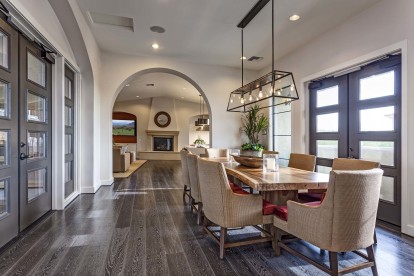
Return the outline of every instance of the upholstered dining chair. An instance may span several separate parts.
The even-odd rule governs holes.
[[[210,158],[219,158],[223,157],[227,158],[229,157],[229,153],[228,149],[212,148],[207,148],[206,151],[207,157]]]
[[[316,156],[314,155],[291,153],[288,165],[288,167],[295,168],[299,169],[313,172],[315,170],[316,160]]]
[[[192,206],[191,187],[191,185],[189,177],[188,165],[187,156],[189,153],[189,151],[185,148],[180,151],[180,155],[182,170],[182,177],[184,185],[183,194],[183,201],[185,205],[186,203],[185,199],[186,195],[188,197],[189,205]]]
[[[197,224],[201,224],[202,208],[203,208],[201,195],[200,188],[198,173],[198,161],[199,157],[196,155],[189,153],[187,156],[187,163],[188,167],[191,190],[192,204],[191,208],[197,211]]]
[[[202,159],[198,159],[198,171],[201,195],[203,203],[204,219],[204,229],[220,245],[220,258],[223,259],[226,248],[263,242],[271,241],[273,236],[257,225],[267,225],[272,223],[272,215],[276,206],[263,200],[262,196],[250,194],[240,191],[240,193],[233,192],[229,184],[224,166],[221,163]],[[244,226],[253,226],[262,232],[264,236],[250,237],[252,238],[231,242],[226,242],[228,228],[246,227]],[[217,234],[218,230],[215,231],[212,227],[208,225],[209,220],[220,227],[220,234],[218,238]]]
[[[363,160],[358,159],[342,158],[334,158],[333,161],[332,166],[332,170],[367,170],[376,168],[380,168],[380,163],[378,162]]]
[[[383,172],[380,168],[371,170],[351,171],[331,171],[326,197],[320,205],[311,206],[288,200],[287,207],[287,216],[275,216],[273,229],[276,239],[272,244],[276,255],[279,256],[281,248],[309,262],[329,274],[334,275],[343,274],[370,267],[375,276],[377,272],[373,247],[373,239],[380,192],[381,181]],[[291,240],[286,240],[282,238],[285,233],[293,235],[318,247],[329,252],[330,267],[321,264],[291,248],[288,244]],[[338,252],[347,252],[352,251],[368,261],[339,270],[338,265]],[[356,250],[363,248],[367,250],[368,256]]]

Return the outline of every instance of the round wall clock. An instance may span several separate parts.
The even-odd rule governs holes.
[[[154,117],[154,121],[157,126],[163,128],[167,127],[170,123],[171,122],[171,118],[169,114],[167,112],[161,111],[162,112],[158,112]]]

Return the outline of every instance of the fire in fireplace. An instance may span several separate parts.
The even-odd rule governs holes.
[[[153,137],[153,151],[173,151],[174,143],[173,145],[174,138],[172,137]]]

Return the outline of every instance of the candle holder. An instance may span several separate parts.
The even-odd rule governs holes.
[[[279,171],[279,160],[278,154],[263,154],[263,171],[266,172],[275,172]]]

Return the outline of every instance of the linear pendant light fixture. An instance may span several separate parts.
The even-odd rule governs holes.
[[[195,126],[204,126],[209,125],[209,120],[208,118],[204,118],[204,100],[201,95],[199,95],[200,99],[200,116],[195,122]],[[201,111],[201,105],[203,109],[203,111]],[[201,104],[201,102],[203,99],[203,104]]]
[[[244,84],[244,60],[241,58],[242,68],[242,86],[230,93],[227,109],[227,111],[234,112],[245,112],[249,111],[249,107],[258,104],[259,108],[261,109],[284,104],[286,105],[299,98],[292,73],[283,71],[275,70],[274,61],[274,0],[271,0],[272,15],[272,71],[265,75],[245,85]],[[243,30],[249,23],[262,9],[270,0],[259,0],[255,5],[237,26],[241,30],[242,58],[244,55],[244,43]]]

